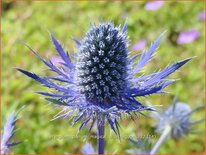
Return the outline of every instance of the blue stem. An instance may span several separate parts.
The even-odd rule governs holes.
[[[161,136],[151,151],[150,154],[156,154],[158,150],[163,143],[169,135],[171,131],[171,127],[169,126],[167,126],[163,132]]]
[[[100,119],[97,121],[97,142],[98,150],[98,154],[104,154],[104,129],[105,127],[104,122],[104,118]]]

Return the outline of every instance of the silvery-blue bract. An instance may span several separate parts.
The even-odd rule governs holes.
[[[12,139],[15,133],[15,127],[17,119],[17,114],[19,113],[12,113],[7,120],[5,124],[3,129],[3,133],[1,135],[1,148],[0,150],[1,154],[5,154],[9,153],[11,147],[21,143],[22,141],[15,142],[13,141],[12,143]]]
[[[52,92],[39,92],[39,93],[48,97],[46,99],[55,104],[62,106],[64,110],[55,118],[61,118],[73,114],[73,123],[83,120],[80,129],[86,125],[90,120],[92,121],[89,132],[97,119],[105,118],[115,133],[119,134],[117,118],[121,117],[121,113],[126,113],[132,117],[132,113],[139,112],[143,110],[152,110],[152,107],[147,107],[140,103],[138,99],[140,97],[157,93],[162,93],[164,88],[173,82],[175,80],[164,79],[169,75],[188,62],[191,58],[186,59],[167,67],[161,71],[147,75],[137,76],[136,75],[151,59],[162,37],[162,35],[153,43],[147,51],[133,56],[129,56],[128,52],[127,25],[125,24],[121,30],[121,26],[116,27],[111,23],[104,23],[97,25],[93,25],[84,38],[80,41],[74,39],[77,45],[77,52],[76,60],[72,60],[68,52],[64,50],[60,43],[51,35],[52,41],[59,55],[62,58],[63,62],[56,66],[51,60],[46,61],[30,48],[33,53],[47,66],[58,75],[41,77],[33,73],[21,69],[17,69],[21,72],[53,90]],[[136,61],[138,56],[140,60]]]

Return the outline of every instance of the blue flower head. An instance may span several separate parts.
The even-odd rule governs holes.
[[[87,101],[92,102],[92,104],[102,105],[110,107],[114,105],[116,101],[122,100],[121,98],[125,93],[127,86],[127,73],[128,69],[127,54],[127,37],[125,33],[121,32],[119,27],[115,27],[111,24],[102,24],[98,26],[94,26],[87,32],[86,37],[82,40],[81,45],[79,48],[79,54],[77,60],[76,77],[77,75],[77,84],[81,93],[84,95]]]
[[[102,23],[98,25],[93,25],[84,38],[80,41],[73,39],[76,43],[78,52],[76,60],[72,60],[69,54],[63,48],[51,33],[52,41],[57,52],[63,61],[57,66],[50,60],[46,61],[33,50],[29,47],[32,52],[47,66],[54,72],[58,75],[57,76],[41,77],[33,73],[17,68],[21,72],[55,91],[51,93],[45,92],[38,92],[41,94],[48,97],[46,99],[55,104],[57,104],[63,107],[62,113],[55,118],[61,118],[73,114],[73,123],[83,120],[80,129],[86,125],[91,119],[92,121],[89,132],[98,118],[105,118],[114,132],[119,134],[118,129],[119,125],[117,120],[121,115],[121,113],[125,113],[131,116],[131,112],[139,112],[143,110],[152,110],[152,108],[145,106],[139,102],[138,97],[149,95],[156,93],[162,93],[164,88],[175,81],[173,80],[166,79],[166,77],[188,62],[191,58],[186,59],[167,67],[161,71],[147,75],[143,75],[138,77],[136,75],[147,63],[152,57],[162,37],[162,35],[153,43],[147,51],[142,53],[141,55],[129,56],[127,36],[127,25],[115,27],[112,23]],[[139,56],[138,62],[135,60]]]
[[[204,119],[201,119],[196,121],[192,121],[190,116],[191,116],[192,113],[198,110],[203,108],[205,106],[199,106],[193,109],[191,109],[189,105],[187,103],[179,102],[175,102],[175,103],[168,107],[169,108],[165,110],[160,113],[155,113],[154,116],[156,120],[156,131],[160,133],[161,133],[169,126],[171,129],[170,135],[172,138],[179,139],[189,133],[193,125],[202,121],[204,121]]]

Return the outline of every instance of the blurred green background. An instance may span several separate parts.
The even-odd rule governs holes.
[[[201,103],[205,103],[204,92],[204,38],[204,22],[198,19],[198,14],[204,10],[204,2],[165,2],[161,8],[153,11],[145,10],[145,2],[138,1],[134,2],[122,2],[118,1],[110,2],[95,2],[81,1],[77,2],[73,1],[45,2],[35,1],[31,2],[21,1],[9,1],[3,0],[1,39],[2,69],[2,118],[3,124],[11,112],[25,105],[26,106],[20,115],[21,119],[17,122],[18,131],[15,136],[15,140],[25,140],[25,142],[12,149],[12,152],[19,154],[62,154],[66,152],[73,153],[81,153],[81,148],[87,141],[91,142],[96,150],[96,140],[91,136],[95,136],[95,128],[92,130],[91,135],[86,140],[84,137],[88,129],[84,129],[77,135],[79,124],[71,127],[71,122],[65,119],[50,121],[53,117],[61,109],[55,109],[45,101],[43,97],[34,92],[45,89],[42,86],[16,71],[14,68],[19,67],[36,73],[40,75],[48,75],[48,69],[21,43],[25,42],[41,55],[46,58],[56,56],[56,54],[47,31],[51,31],[62,44],[69,50],[70,54],[77,50],[74,43],[71,38],[73,36],[80,40],[83,37],[90,26],[90,23],[99,23],[99,21],[113,21],[116,25],[124,23],[126,18],[128,18],[128,34],[130,37],[130,48],[137,42],[143,38],[147,40],[147,48],[163,31],[167,30],[154,59],[148,64],[144,71],[147,73],[156,70],[174,62],[192,56],[198,56],[178,71],[169,77],[172,78],[182,78],[165,89],[172,93],[163,95],[154,95],[142,99],[143,103],[147,100],[156,105],[164,105],[157,109],[161,111],[169,105],[176,94],[178,101],[187,102],[191,107],[195,107]],[[129,119],[125,119],[120,122],[122,141],[118,141],[114,133],[110,131],[108,125],[106,131],[106,153],[113,153],[124,154],[126,149],[131,149],[127,137],[132,137],[141,138],[147,135],[152,135],[151,141],[153,146],[159,135],[155,133],[154,121],[151,117],[141,117],[136,119],[136,124]],[[195,134],[186,135],[182,140],[169,140],[160,148],[159,153],[165,154],[166,153],[178,154],[183,153],[200,153],[204,151],[204,122],[194,127]],[[199,38],[192,43],[179,45],[176,42],[179,33],[191,29],[196,29],[200,34]],[[192,118],[196,119],[204,117],[204,109],[195,114]],[[139,51],[133,51],[135,54]]]

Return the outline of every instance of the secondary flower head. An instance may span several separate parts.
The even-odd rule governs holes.
[[[42,58],[33,50],[29,47],[31,51],[49,67],[53,72],[57,73],[57,76],[52,76],[40,77],[30,72],[21,69],[17,69],[21,72],[55,91],[51,93],[45,92],[39,92],[39,93],[48,97],[46,99],[53,103],[63,107],[63,111],[56,118],[64,117],[74,113],[74,123],[75,123],[82,119],[82,123],[80,129],[86,125],[91,119],[92,121],[89,132],[97,119],[105,118],[114,132],[118,134],[118,129],[119,125],[117,119],[123,112],[131,116],[131,112],[139,112],[143,110],[152,110],[152,108],[145,106],[139,102],[138,97],[149,95],[156,93],[163,93],[163,88],[175,81],[173,80],[164,79],[169,75],[189,61],[191,58],[186,59],[167,67],[161,71],[147,75],[139,76],[137,78],[137,73],[143,68],[152,57],[154,52],[157,48],[162,36],[162,35],[152,44],[148,50],[140,55],[129,56],[127,46],[127,25],[115,27],[112,23],[102,23],[98,25],[93,25],[84,38],[80,41],[74,39],[77,45],[78,52],[76,61],[73,61],[67,51],[66,53],[61,45],[51,33],[52,41],[59,55],[63,61],[57,67],[51,60],[47,61]],[[135,61],[138,56],[140,56],[138,62]]]
[[[202,121],[202,119],[197,121],[191,121],[191,119],[190,117],[193,112],[199,109],[203,108],[203,106],[200,106],[192,110],[188,104],[180,102],[176,102],[164,111],[158,114],[154,115],[156,119],[156,126],[157,132],[158,132],[162,133],[165,129],[166,127],[170,126],[171,130],[171,137],[178,139],[187,134],[190,130],[193,124],[195,124]]]

